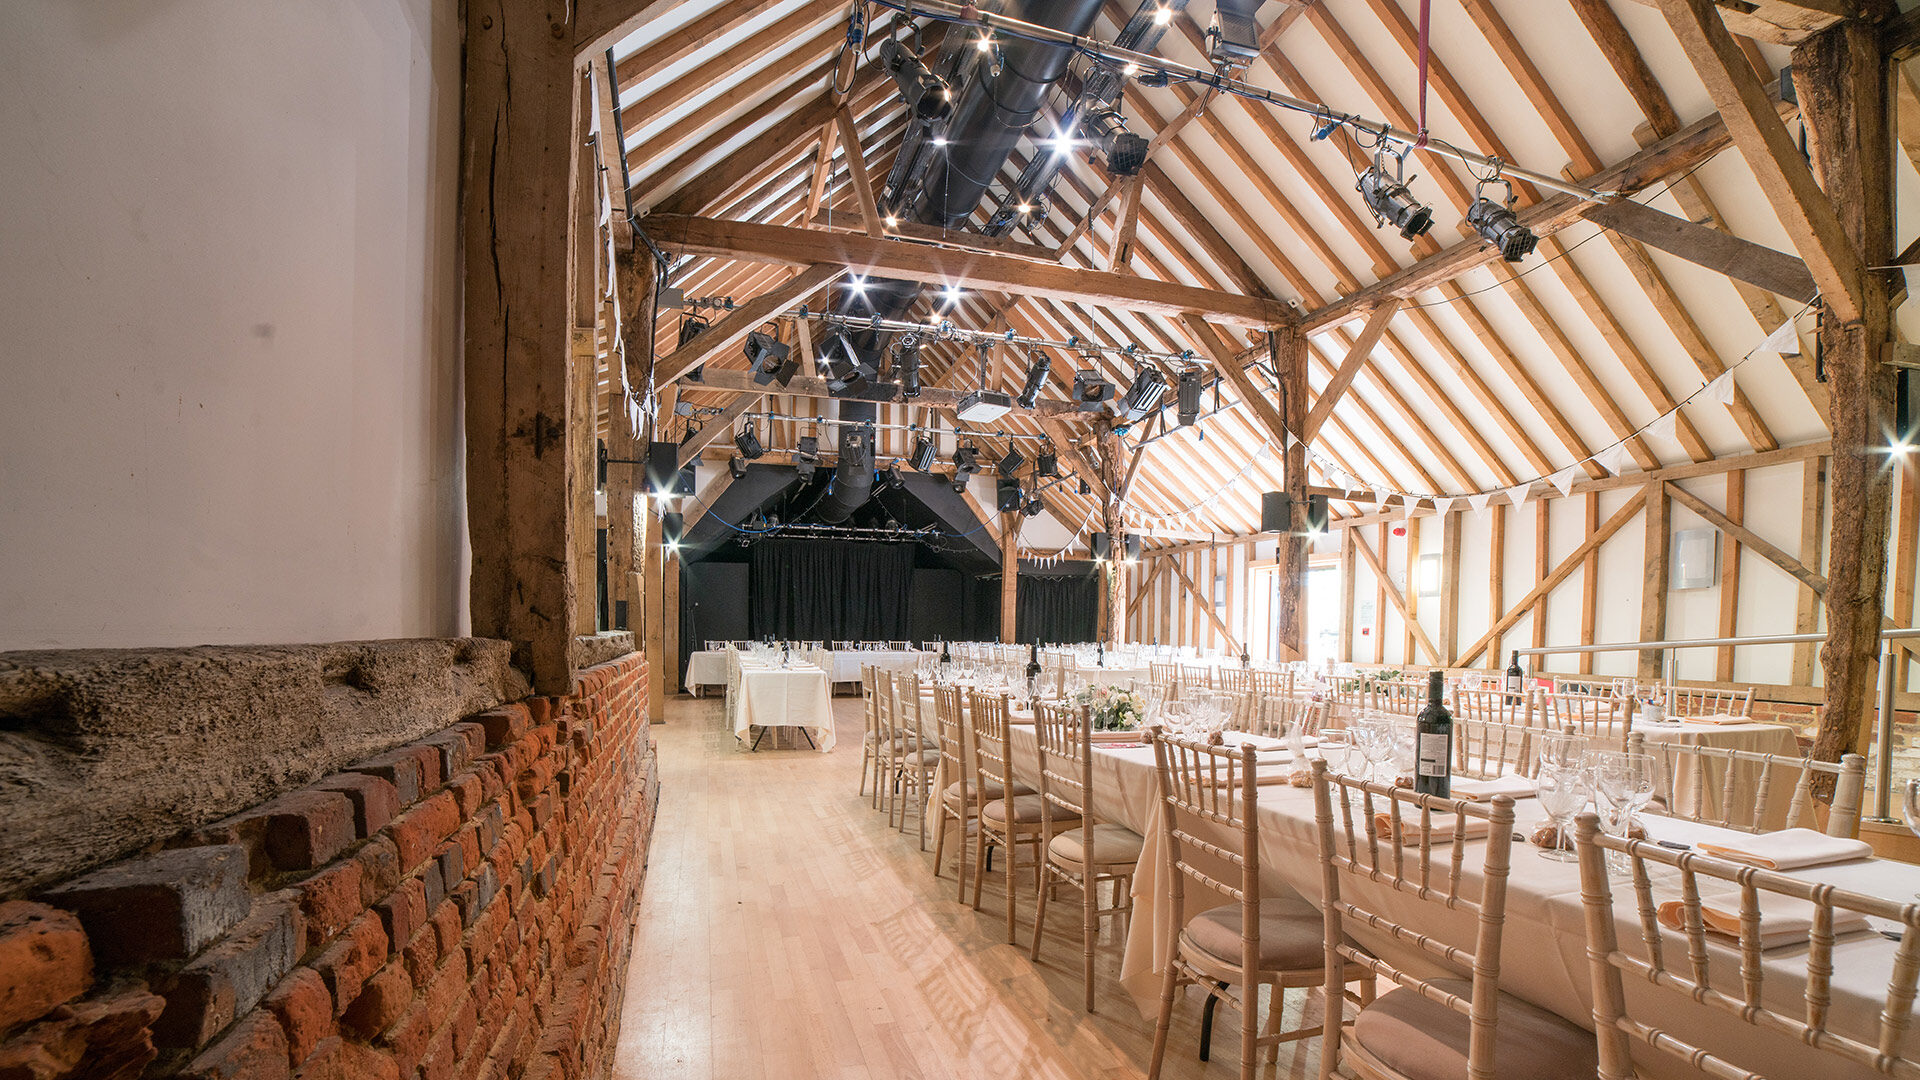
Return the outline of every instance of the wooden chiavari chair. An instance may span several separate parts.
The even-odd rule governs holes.
[[[1629,750],[1650,755],[1655,761],[1655,788],[1650,807],[1665,815],[1752,833],[1797,827],[1811,828],[1833,836],[1857,836],[1864,790],[1865,757],[1857,754],[1846,754],[1840,763],[1683,743],[1647,740],[1641,731],[1629,736]],[[1813,790],[1821,774],[1834,777],[1834,796],[1823,828],[1817,817]],[[1680,798],[1677,781],[1684,775],[1692,782],[1688,797]],[[1784,816],[1776,822],[1773,812],[1785,800]],[[1708,795],[1717,796],[1709,806]]]
[[[1324,760],[1312,762],[1323,887],[1325,981],[1330,988],[1367,974],[1387,981],[1393,988],[1362,1004],[1350,1030],[1343,1030],[1346,995],[1328,993],[1320,1077],[1327,1080],[1343,1065],[1369,1080],[1411,1080],[1447,1076],[1560,1080],[1594,1076],[1597,1051],[1592,1034],[1550,1012],[1499,992],[1501,943],[1514,820],[1513,800],[1501,795],[1485,803],[1444,799],[1328,773]],[[1474,917],[1477,936],[1468,948],[1437,941],[1425,927],[1401,922],[1386,914],[1417,904]],[[1419,953],[1421,970],[1451,970],[1467,977],[1424,978],[1367,952],[1348,937],[1348,930]],[[1485,837],[1482,865],[1476,878],[1466,874],[1466,843]],[[1394,893],[1391,905],[1374,899]]]
[[[1631,1050],[1672,1056],[1675,1068],[1722,1080],[1761,1080],[1761,1074],[1712,1050],[1687,1043],[1662,1024],[1656,1010],[1698,1004],[1891,1077],[1920,1078],[1909,1035],[1920,968],[1920,904],[1860,894],[1798,877],[1601,833],[1595,813],[1578,816],[1575,831],[1594,995],[1593,1016],[1598,1045],[1600,1080],[1636,1080]],[[1902,934],[1880,1011],[1853,1030],[1836,1030],[1830,1005],[1836,936],[1871,931],[1870,917],[1899,923]],[[1805,929],[1806,967],[1778,997],[1767,992],[1763,954],[1769,946],[1790,943],[1768,938],[1769,913]],[[1622,950],[1617,939],[1614,885],[1605,862],[1609,851],[1628,859],[1631,900],[1642,932],[1639,951]],[[1721,981],[1716,985],[1709,942],[1736,951]],[[1642,985],[1639,1000],[1656,999],[1635,1017],[1627,1008],[1625,976]],[[1768,1002],[1795,1003],[1788,1012]],[[1669,871],[1679,875],[1677,899]]]
[[[1178,665],[1178,692],[1183,697],[1191,693],[1213,688],[1215,669],[1202,665]]]
[[[1179,666],[1171,663],[1150,662],[1148,666],[1150,682],[1164,694],[1172,695],[1179,693]]]
[[[935,876],[939,876],[943,864],[947,825],[950,820],[957,826],[956,854],[957,902],[965,902],[969,845],[976,827],[978,805],[971,739],[965,708],[964,690],[956,686],[934,686],[934,709],[941,766],[948,783],[941,793],[935,835]],[[1032,789],[1017,782],[1014,787],[1015,795],[1032,795]],[[989,789],[989,798],[1000,798],[1004,792],[997,787]]]
[[[1302,735],[1317,735],[1323,722],[1326,710],[1325,703],[1287,696],[1260,696],[1253,711],[1253,722],[1245,730],[1255,734],[1276,738],[1284,738],[1299,724]]]
[[[1454,690],[1455,738],[1455,773],[1480,780],[1510,774],[1532,777],[1537,771],[1536,738],[1544,729],[1536,727],[1535,697],[1531,694],[1484,690]]]
[[[1118,824],[1098,821],[1094,807],[1090,724],[1085,708],[1042,703],[1036,709],[1036,733],[1038,738],[1040,794],[1043,800],[1042,832],[1049,837],[1042,858],[1031,959],[1038,961],[1049,895],[1057,882],[1079,890],[1082,897],[1083,976],[1086,1011],[1095,1010],[1094,953],[1101,916],[1130,914],[1130,886],[1144,843],[1142,836]],[[1114,902],[1111,907],[1100,908],[1097,891],[1104,882],[1113,889]],[[1063,822],[1076,822],[1078,827],[1056,828],[1055,813],[1064,812]]]
[[[1214,1008],[1222,1000],[1241,1014],[1241,1078],[1254,1077],[1257,1052],[1265,1046],[1272,1061],[1280,1044],[1319,1035],[1320,1027],[1279,1032],[1285,988],[1341,987],[1343,983],[1328,983],[1322,948],[1322,918],[1314,906],[1296,896],[1264,897],[1260,880],[1258,798],[1255,750],[1174,739],[1155,727],[1147,736],[1155,749],[1158,798],[1162,804],[1162,858],[1174,912],[1182,913],[1187,878],[1231,901],[1187,919],[1164,977],[1148,1078],[1157,1080],[1161,1069],[1176,995],[1182,985],[1200,985],[1208,993],[1202,1019],[1200,1058],[1208,1059]],[[1182,853],[1187,850],[1209,855],[1237,871],[1237,881],[1217,879]],[[1258,1025],[1259,987],[1272,987],[1265,1026]]]
[[[882,753],[875,668],[869,664],[861,667],[861,688],[862,708],[865,730],[862,742],[862,769],[860,793],[868,796],[867,785],[871,778],[873,785],[869,806],[877,809],[881,803],[881,785],[886,755]]]
[[[1222,667],[1215,670],[1215,689],[1233,693],[1249,693],[1255,690],[1252,670],[1235,667]]]
[[[1263,698],[1291,696],[1293,692],[1293,677],[1291,672],[1256,669],[1251,674],[1253,690]]]
[[[931,738],[926,734],[917,677],[905,672],[894,673],[882,684],[890,687],[892,721],[900,751],[897,802],[899,806],[898,828],[903,828],[910,810],[917,820],[919,850],[926,850],[927,809],[933,772],[941,757],[937,736]]]
[[[989,847],[998,847],[1003,851],[1008,941],[1015,941],[1015,914],[1022,847],[1030,851],[1035,882],[1038,887],[1046,835],[1043,830],[1048,824],[1065,827],[1071,823],[1065,815],[1050,816],[1045,799],[1037,794],[1004,794],[1020,789],[1013,770],[1006,695],[986,695],[976,691],[970,695],[969,707],[975,782],[976,821],[973,908],[979,910]],[[996,791],[1002,795],[989,798]]]
[[[1751,707],[1754,690],[1750,687],[1740,691],[1721,689],[1672,686],[1668,688],[1667,709],[1669,718],[1722,717],[1747,717],[1751,715]]]
[[[1416,716],[1426,703],[1427,685],[1424,678],[1417,681],[1407,679],[1380,681],[1376,682],[1371,694],[1372,707],[1378,711],[1405,716]]]
[[[1548,726],[1584,736],[1594,748],[1624,751],[1627,747],[1632,714],[1631,702],[1619,699],[1611,695],[1584,695],[1553,692],[1544,695],[1544,712]]]

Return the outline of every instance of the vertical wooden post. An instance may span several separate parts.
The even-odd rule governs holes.
[[[1110,420],[1103,418],[1097,422],[1096,433],[1102,482],[1108,495],[1104,503],[1103,526],[1109,537],[1109,548],[1103,588],[1104,606],[1100,629],[1101,638],[1110,648],[1119,645],[1123,636],[1123,616],[1122,589],[1125,551],[1121,496],[1122,470],[1119,437],[1113,432]]]
[[[681,645],[681,560],[676,551],[669,549],[665,555],[662,584],[663,604],[662,620],[663,652],[653,659],[652,666],[665,669],[661,680],[663,697],[673,695],[682,684],[680,667]]]
[[[1859,277],[1858,320],[1822,319],[1817,335],[1831,390],[1832,446],[1826,639],[1821,654],[1827,701],[1813,750],[1815,758],[1832,761],[1864,747],[1872,725],[1885,596],[1892,472],[1885,450],[1892,412],[1896,371],[1881,360],[1892,330],[1889,275],[1868,269]],[[1884,266],[1893,261],[1892,161],[1888,119],[1892,73],[1872,23],[1850,18],[1808,38],[1793,51],[1794,80],[1805,120],[1814,173],[1864,267]]]
[[[1596,634],[1599,552],[1596,546],[1583,561],[1582,583],[1581,639],[1583,643],[1593,643]],[[1600,526],[1598,492],[1588,492],[1585,496],[1585,535],[1592,535]],[[1577,672],[1589,675],[1593,670],[1594,653],[1583,653],[1578,656]]]
[[[646,507],[644,558],[644,615],[643,632],[644,648],[649,661],[648,702],[650,720],[654,723],[665,722],[665,682],[667,665],[665,659],[665,591],[664,583],[666,563],[661,519],[657,505],[650,502]]]
[[[1420,602],[1419,573],[1421,518],[1404,518],[1405,542],[1405,597],[1407,605],[1401,663],[1403,668],[1412,666],[1417,656],[1414,629],[1420,618]]]
[[[1536,501],[1535,548],[1535,563],[1533,579],[1536,585],[1545,580],[1549,570],[1549,505],[1544,498]],[[1544,592],[1534,605],[1531,618],[1531,646],[1535,648],[1544,647],[1546,642],[1548,599]],[[1547,665],[1547,656],[1535,653],[1534,662],[1537,669],[1544,669]]]
[[[1309,350],[1305,333],[1295,324],[1272,330],[1272,346],[1280,390],[1280,411],[1287,432],[1296,437],[1286,449],[1284,472],[1291,510],[1288,533],[1280,538],[1276,555],[1279,566],[1280,643],[1283,659],[1306,660],[1306,638],[1308,618],[1306,588],[1307,561],[1311,538],[1307,530],[1308,488],[1306,446],[1297,438],[1305,429],[1309,412]]]
[[[1458,513],[1442,514],[1441,575],[1441,594],[1439,608],[1439,647],[1443,664],[1448,663],[1458,650],[1460,565],[1462,554],[1462,515]]]
[[[1733,535],[1721,535],[1722,548],[1719,585],[1717,637],[1733,637],[1737,631],[1737,615],[1740,572],[1741,544]],[[1742,524],[1744,516],[1744,470],[1731,470],[1725,477],[1726,490],[1725,513],[1734,524]],[[1734,675],[1734,647],[1723,646],[1716,650],[1715,681],[1732,682]]]
[[[616,302],[614,308],[620,346],[614,359],[625,379],[610,372],[609,458],[624,462],[639,460],[642,442],[634,408],[619,390],[630,386],[636,395],[643,392],[652,367],[655,342],[653,311],[658,279],[650,252],[616,248],[614,264]],[[645,484],[641,466],[614,463],[608,467],[609,571],[609,612],[614,628],[640,630],[643,625],[644,528],[639,519],[645,508],[644,498],[636,494]]]
[[[1822,537],[1824,530],[1826,457],[1814,457],[1804,462],[1799,561],[1816,572],[1822,568]],[[1817,633],[1822,596],[1803,585],[1797,592],[1795,634]],[[1795,685],[1812,685],[1816,648],[1810,643],[1798,643],[1793,646],[1792,681]]]
[[[1372,662],[1379,665],[1385,662],[1384,630],[1386,619],[1387,600],[1386,589],[1387,583],[1383,573],[1377,573],[1376,578],[1376,592],[1374,613]],[[1383,522],[1376,527],[1376,551],[1380,557],[1381,570],[1384,571],[1389,530],[1388,526]]]
[[[1895,545],[1896,566],[1891,594],[1891,616],[1899,627],[1913,627],[1916,614],[1915,600],[1916,548],[1920,543],[1920,458],[1908,453],[1902,460],[1897,507],[1895,519],[1898,523],[1897,541]],[[1899,673],[1900,685],[1903,690],[1912,690],[1911,668],[1914,652],[1904,651]]]
[[[1003,518],[1000,538],[1001,573],[1000,622],[1001,642],[1011,644],[1018,641],[1016,630],[1018,562],[1018,524],[1019,516],[1017,512]]]
[[[1338,658],[1343,662],[1353,662],[1352,642],[1355,626],[1355,584],[1356,564],[1353,529],[1341,529],[1340,571],[1342,586],[1341,631]]]
[[[1641,601],[1640,640],[1645,641],[1659,640],[1665,637],[1668,594],[1670,535],[1670,500],[1663,482],[1653,481],[1646,491],[1644,565]],[[1644,651],[1639,654],[1638,677],[1644,681],[1657,681],[1661,675],[1662,653],[1658,651]]]
[[[1496,500],[1490,504],[1490,526],[1488,582],[1489,586],[1488,618],[1490,623],[1496,622],[1506,609],[1504,583],[1507,506]],[[1488,666],[1503,670],[1500,662],[1504,653],[1502,635],[1496,632],[1490,639],[1487,651]]]
[[[599,358],[595,332],[601,253],[605,247],[596,221],[597,169],[590,133],[593,115],[593,85],[587,69],[576,71],[573,119],[573,160],[569,185],[571,233],[568,292],[571,321],[568,380],[571,416],[578,419],[569,425],[569,509],[572,516],[572,554],[575,589],[573,632],[579,636],[598,631],[597,577],[598,553],[595,506],[597,485],[597,392]]]
[[[570,182],[575,84],[572,29],[541,4],[517,0],[471,0],[466,9],[462,222],[468,513],[472,558],[470,589],[473,633],[508,640],[537,692],[562,695],[570,690],[575,578],[572,557],[568,442],[572,413],[568,385],[571,323],[567,292]]]

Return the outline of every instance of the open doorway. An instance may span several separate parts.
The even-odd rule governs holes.
[[[1340,657],[1341,617],[1341,588],[1339,563],[1336,557],[1310,560],[1304,584],[1307,604],[1306,659],[1317,667]],[[1277,562],[1268,561],[1251,564],[1252,586],[1249,613],[1249,651],[1254,658],[1269,661],[1282,658],[1279,598],[1286,581]]]

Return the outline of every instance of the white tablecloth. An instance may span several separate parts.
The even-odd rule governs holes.
[[[830,751],[835,743],[827,673],[817,666],[805,665],[785,669],[742,663],[728,688],[727,711],[737,738],[748,738],[750,727],[801,727],[809,732],[817,749],[822,752]]]
[[[1577,865],[1540,858],[1531,844],[1515,843],[1509,882],[1500,989],[1591,1028],[1591,988]],[[1147,1017],[1156,1015],[1161,978],[1181,922],[1166,901],[1169,885],[1162,877],[1160,821],[1151,748],[1094,748],[1095,813],[1144,835],[1146,843],[1133,885],[1134,907],[1122,961],[1121,982]],[[1737,1062],[1772,1076],[1869,1077],[1877,1074],[1685,1001],[1664,1005],[1657,1021],[1680,1037],[1726,1052]],[[1317,904],[1322,891],[1311,790],[1269,784],[1260,788],[1261,865],[1266,886],[1287,888]],[[1895,958],[1895,943],[1867,933],[1836,942],[1830,1026],[1871,1039]],[[1472,918],[1402,896],[1387,896],[1345,876],[1341,887],[1447,943],[1471,948],[1477,926]],[[1908,897],[1920,889],[1920,867],[1879,859],[1796,871],[1795,875],[1889,897]],[[1771,949],[1763,957],[1768,1002],[1791,1013],[1803,1005],[1806,948],[1802,946]],[[1695,842],[1710,835],[1741,836],[1714,827],[1650,816],[1644,819],[1653,838]],[[1615,879],[1619,939],[1628,947],[1639,941],[1640,931],[1628,880]],[[1016,771],[1031,783],[1037,770],[1037,743],[1031,726],[1011,728]],[[1738,949],[1710,946],[1715,983],[1737,994],[1740,986]],[[1189,884],[1188,915],[1227,902]],[[1518,802],[1516,826],[1524,832],[1544,816],[1533,799]],[[1648,1055],[1651,1077],[1698,1076]],[[1390,960],[1421,970],[1418,958],[1370,940]],[[1646,1000],[1647,986],[1627,980],[1628,1004]],[[1909,1030],[1907,1053],[1920,1052],[1920,1032]],[[1479,843],[1469,843],[1466,865],[1477,867]]]
[[[824,653],[829,659],[827,667],[833,683],[859,682],[861,678],[861,669],[867,665],[887,670],[913,670],[927,653],[915,650],[847,650]]]
[[[700,686],[726,686],[727,680],[726,655],[724,651],[717,650],[709,651],[703,650],[690,653],[684,680],[685,687],[690,692],[696,692]]]

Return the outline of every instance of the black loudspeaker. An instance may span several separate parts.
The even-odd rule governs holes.
[[[684,536],[684,519],[682,514],[675,512],[669,512],[662,515],[662,536],[665,543],[677,545]]]
[[[1328,496],[1321,494],[1313,494],[1309,496],[1307,511],[1307,532],[1317,534],[1326,532],[1329,526],[1330,517],[1329,513]]]
[[[997,483],[997,509],[1004,512],[1009,511],[1017,511],[1023,507],[1025,500],[1017,481],[1002,479]]]
[[[1287,532],[1291,530],[1291,498],[1286,492],[1263,492],[1261,498],[1261,532]]]
[[[670,441],[652,441],[649,445],[646,461],[646,481],[648,493],[656,495],[679,496],[689,496],[695,493],[694,469],[691,465],[683,470],[678,468],[678,445]]]
[[[1092,555],[1095,560],[1103,560],[1109,555],[1110,539],[1109,534],[1102,532],[1095,532],[1090,535],[1090,543]]]

